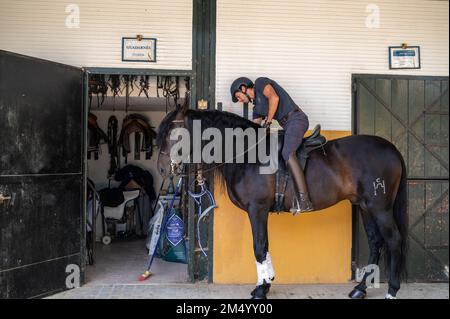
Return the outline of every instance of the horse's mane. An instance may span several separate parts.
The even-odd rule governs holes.
[[[208,128],[217,128],[224,137],[225,129],[229,128],[233,129],[240,128],[245,131],[248,128],[252,128],[256,130],[261,127],[259,125],[234,113],[224,111],[212,110],[197,110],[189,109],[187,110],[175,110],[169,113],[160,124],[156,141],[158,147],[165,147],[166,140],[172,126],[172,122],[176,117],[179,112],[183,112],[185,118],[187,118],[188,127],[187,127],[192,137],[193,129],[193,120],[201,120],[201,132]],[[245,159],[244,163],[226,163],[219,165],[217,163],[209,164],[202,164],[203,168],[212,170],[215,176],[223,178],[226,182],[230,182],[232,178],[240,177],[250,166],[256,167],[254,166],[260,163],[248,163]]]
[[[258,129],[260,126],[257,124],[234,113],[229,112],[225,111],[211,110],[194,110],[190,109],[185,113],[191,123],[194,120],[202,120],[202,129],[205,129],[209,127],[213,127],[223,131],[227,128],[241,128],[244,130],[250,128]]]
[[[184,115],[188,120],[189,130],[192,134],[192,124],[194,120],[201,120],[202,131],[208,128],[217,128],[223,133],[226,128],[241,128],[244,130],[248,128],[259,129],[259,125],[249,120],[230,112],[214,110],[195,110],[191,109],[184,111]],[[168,113],[168,114],[159,125],[158,133],[156,143],[158,147],[163,147],[168,134],[172,125],[172,122],[180,111],[175,110]]]

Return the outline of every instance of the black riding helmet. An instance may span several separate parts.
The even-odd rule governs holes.
[[[232,99],[232,100],[234,103],[238,102],[237,98],[235,97],[235,93],[238,91],[240,91],[240,87],[243,86],[247,87],[248,88],[252,88],[254,85],[253,81],[246,77],[240,77],[233,81],[232,85],[231,83],[230,91]]]

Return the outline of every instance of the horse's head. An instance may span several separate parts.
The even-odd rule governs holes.
[[[186,108],[177,108],[177,109],[167,114],[160,124],[156,141],[159,151],[157,166],[159,173],[164,177],[170,174],[173,175],[181,174],[182,165],[182,161],[180,160],[180,156],[174,156],[173,151],[173,146],[179,141],[177,140],[171,139],[171,134],[175,129],[187,128],[187,123]]]

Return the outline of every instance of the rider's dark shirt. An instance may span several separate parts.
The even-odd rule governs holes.
[[[291,111],[297,108],[300,109],[297,105],[285,90],[276,82],[266,77],[261,77],[256,79],[254,87],[255,97],[253,102],[254,106],[253,111],[253,119],[259,118],[267,116],[269,107],[269,102],[267,97],[263,93],[264,89],[268,84],[272,85],[272,86],[279,97],[279,102],[277,110],[274,116],[274,120],[278,120],[282,118]]]

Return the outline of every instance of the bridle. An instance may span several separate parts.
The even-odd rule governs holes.
[[[180,163],[171,158],[169,153],[161,151],[160,149],[159,154],[169,157],[171,170],[170,174],[182,177],[194,176],[198,176],[201,172],[205,173],[214,170],[224,165],[228,162],[224,160],[224,162],[205,169],[201,168],[197,169],[194,173],[188,174],[190,173],[183,173],[183,167],[182,162]],[[243,155],[251,150],[255,147],[262,141],[263,141],[266,136],[262,136],[264,137],[259,140],[252,146],[248,148],[242,153],[238,155],[236,155],[231,159],[233,160]],[[185,120],[173,120],[172,123],[185,123]],[[183,126],[175,127],[176,128],[180,128]]]
[[[170,174],[172,175],[183,176],[187,176],[189,175],[183,174],[182,175],[183,167],[182,162],[180,163],[171,158],[170,153],[164,152],[160,149],[159,154],[162,155],[169,157],[170,161],[170,165],[171,169]],[[172,123],[185,123],[185,121],[183,120],[172,120]],[[180,127],[174,127],[176,128],[180,128],[184,126],[178,126]]]

